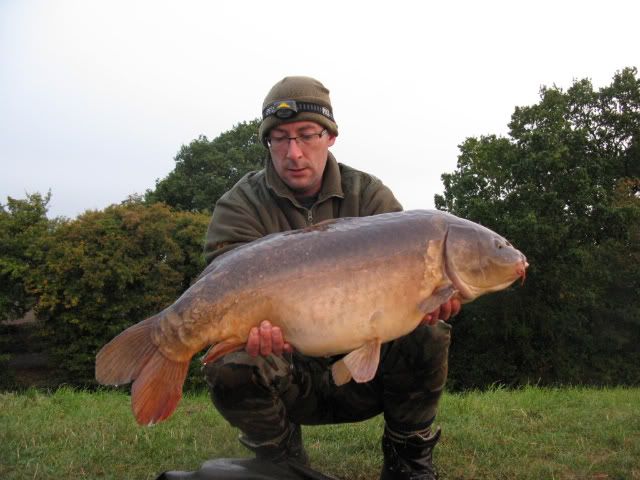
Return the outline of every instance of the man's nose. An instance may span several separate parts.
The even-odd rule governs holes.
[[[302,151],[300,148],[296,139],[290,139],[288,144],[287,155],[288,158],[295,159],[300,158],[302,155]]]

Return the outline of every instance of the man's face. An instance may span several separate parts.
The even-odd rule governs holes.
[[[321,189],[323,175],[327,160],[328,150],[335,142],[336,136],[327,131],[323,136],[313,137],[313,141],[307,143],[297,140],[273,142],[270,151],[274,168],[281,179],[297,196],[312,196],[317,194]],[[295,137],[306,135],[319,134],[325,128],[314,122],[306,121],[300,121],[280,125],[272,129],[268,135],[273,139],[281,139],[285,137]]]

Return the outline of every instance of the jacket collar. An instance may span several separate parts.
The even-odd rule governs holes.
[[[321,188],[316,203],[320,203],[331,197],[335,197],[344,198],[344,194],[342,189],[340,169],[338,164],[333,154],[329,151]],[[278,196],[289,199],[292,203],[298,207],[302,207],[291,190],[282,180],[275,171],[270,155],[267,159],[265,170],[266,172],[266,181],[267,187],[273,191]]]

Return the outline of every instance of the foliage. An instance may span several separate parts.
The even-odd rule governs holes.
[[[266,152],[258,137],[259,120],[252,121],[239,123],[231,130],[223,133],[210,142],[206,136],[201,136],[186,146],[182,146],[175,159],[176,165],[173,171],[162,180],[157,180],[155,190],[146,192],[145,199],[146,203],[162,202],[177,209],[189,211],[211,211],[219,197],[229,189],[248,172],[262,168],[262,160]]]
[[[109,207],[103,211],[87,211],[76,219],[60,225],[49,239],[44,266],[29,276],[28,285],[31,294],[38,298],[37,309],[40,318],[44,319],[43,334],[50,345],[50,351],[59,367],[68,374],[68,382],[75,384],[90,384],[93,380],[95,354],[104,344],[127,327],[162,309],[172,302],[189,286],[191,281],[203,269],[202,242],[209,219],[207,215],[173,211],[161,204],[147,206],[135,201]]]
[[[445,194],[436,196],[436,207],[486,225],[504,235],[526,254],[531,265],[525,287],[489,297],[462,309],[452,353],[452,383],[471,387],[492,382],[517,383],[640,383],[640,354],[636,346],[640,340],[640,184],[640,80],[634,67],[615,74],[612,84],[595,92],[589,80],[575,81],[566,92],[557,87],[542,88],[538,105],[516,108],[510,123],[510,139],[493,136],[468,139],[461,145],[456,172],[443,175]]]
[[[44,196],[38,193],[27,195],[25,199],[15,199],[8,197],[6,205],[0,204],[0,320],[21,318],[34,306],[35,297],[26,291],[24,281],[29,272],[38,266],[42,261],[46,252],[44,245],[48,237],[57,224],[57,221],[49,221],[46,216],[48,203],[51,197],[50,193]]]
[[[461,146],[456,171],[442,175],[445,193],[436,196],[436,207],[478,222],[500,232],[525,253],[531,265],[524,288],[515,287],[465,306],[457,320],[451,354],[450,387],[467,388],[496,383],[512,384],[537,383],[640,384],[640,294],[640,97],[640,83],[636,69],[628,68],[615,74],[610,85],[595,91],[589,80],[576,80],[566,92],[557,87],[541,88],[539,104],[514,109],[507,138],[490,135],[466,140]],[[217,199],[248,171],[260,168],[265,151],[257,138],[258,120],[242,123],[211,141],[202,136],[179,150],[175,169],[165,179],[157,181],[155,190],[103,211],[86,212],[74,220],[46,219],[49,195],[33,194],[22,200],[9,198],[0,208],[0,320],[19,317],[34,306],[43,324],[41,335],[69,384],[92,384],[94,359],[98,349],[119,332],[173,302],[203,268],[201,249],[209,214]],[[193,363],[189,383],[193,385],[202,377]],[[9,358],[3,348],[0,368],[4,368]],[[4,345],[13,340],[2,334]]]

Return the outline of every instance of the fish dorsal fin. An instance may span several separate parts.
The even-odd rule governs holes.
[[[379,364],[381,343],[379,339],[373,339],[347,355],[333,366],[332,369],[336,386],[347,382],[351,376],[357,383],[363,383],[372,380],[376,373]],[[347,369],[348,373],[343,370]]]
[[[430,296],[426,298],[419,303],[418,307],[420,311],[423,315],[434,311],[441,305],[447,301],[457,292],[454,286],[450,284],[439,288],[435,289]]]

